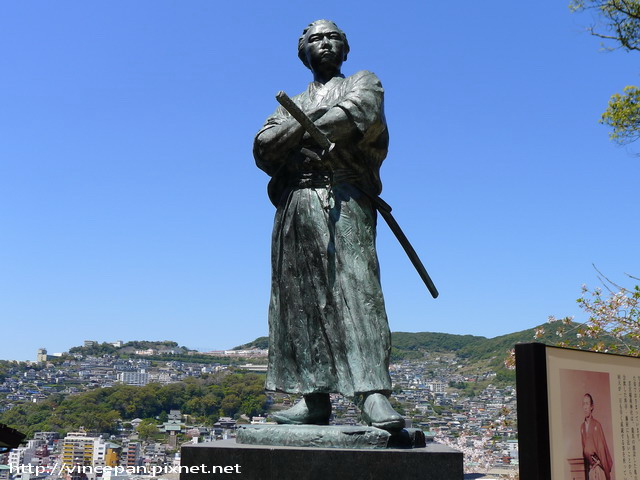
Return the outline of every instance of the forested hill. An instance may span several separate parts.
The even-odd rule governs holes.
[[[265,336],[257,338],[251,342],[235,347],[231,350],[261,349],[268,349],[268,343],[269,339]]]
[[[418,359],[428,352],[454,353],[463,358],[467,359],[471,362],[498,356],[505,357],[507,352],[517,343],[527,343],[536,341],[541,343],[554,344],[561,339],[555,335],[555,329],[548,324],[544,324],[537,327],[492,338],[487,338],[482,336],[464,335],[430,332],[392,332],[392,360],[411,359]],[[234,348],[236,349],[261,348],[268,348],[268,337],[260,337],[253,341]],[[547,333],[538,339],[534,339],[536,328],[546,327]]]
[[[392,332],[393,358],[398,359],[420,358],[424,352],[437,352],[454,353],[460,357],[475,361],[501,355],[505,356],[507,351],[511,349],[517,343],[527,343],[535,341],[553,344],[559,339],[553,334],[547,334],[540,339],[534,340],[535,328],[525,330],[492,338],[488,338],[480,336],[425,332],[412,333],[406,332]]]

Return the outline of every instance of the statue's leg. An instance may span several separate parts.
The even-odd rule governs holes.
[[[305,395],[301,400],[292,407],[286,410],[280,411],[272,415],[278,424],[304,424],[327,425],[331,414],[331,405],[330,398],[328,393],[315,393]]]
[[[386,395],[379,392],[369,392],[361,395],[360,400],[360,405],[362,416],[362,420],[368,425],[390,431],[401,430],[406,425],[403,417],[393,409]]]

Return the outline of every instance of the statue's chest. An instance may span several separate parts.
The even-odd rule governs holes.
[[[323,86],[316,88],[310,91],[304,96],[303,105],[303,109],[311,109],[328,105],[332,106],[338,103],[344,95],[344,81],[337,84],[331,82]]]

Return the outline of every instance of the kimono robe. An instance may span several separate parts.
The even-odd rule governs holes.
[[[588,424],[584,421],[581,426],[581,435],[585,468],[585,480],[610,480],[613,463],[601,425],[597,420],[591,418]]]
[[[320,150],[308,137],[292,147],[267,142],[265,133],[292,118],[287,111],[279,107],[255,137],[254,156],[258,167],[271,176],[269,195],[276,208],[272,239],[272,277],[269,310],[269,361],[266,382],[266,390],[301,394],[337,392],[347,396],[376,391],[389,394],[391,387],[389,373],[390,335],[381,286],[375,243],[377,214],[371,198],[380,192],[379,168],[387,153],[388,135],[383,109],[383,89],[377,77],[371,72],[361,71],[349,77],[335,77],[325,84],[314,82],[292,100],[304,111],[309,112],[318,107],[339,107],[346,115],[348,125],[341,127],[342,139],[336,143],[332,156],[318,161]],[[276,130],[271,132],[271,139],[281,134]]]

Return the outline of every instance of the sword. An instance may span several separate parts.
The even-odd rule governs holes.
[[[420,259],[404,233],[391,213],[392,208],[383,200],[377,195],[362,191],[371,198],[377,210],[382,216],[401,245],[434,299],[438,297],[439,293]],[[279,104],[297,120],[304,129],[311,137],[325,152],[325,154],[336,155],[333,151],[335,144],[331,142],[328,138],[290,98],[285,92],[279,91],[275,97]]]

